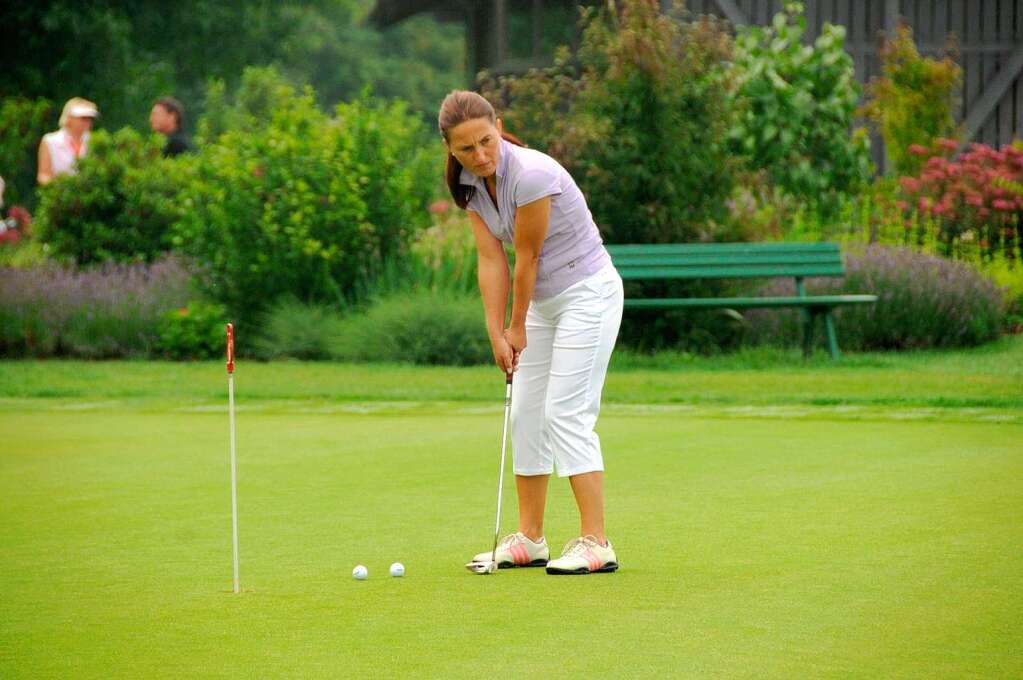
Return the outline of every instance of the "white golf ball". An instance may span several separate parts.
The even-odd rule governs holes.
[[[362,565],[357,565],[353,570],[352,575],[354,579],[359,580],[366,580],[368,576],[368,571],[366,567]]]
[[[403,564],[399,562],[394,562],[390,567],[390,575],[393,577],[400,577],[404,576],[405,572],[405,568]]]

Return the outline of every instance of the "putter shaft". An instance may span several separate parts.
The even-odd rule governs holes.
[[[502,438],[499,480],[497,496],[497,511],[496,516],[494,541],[492,551],[492,563],[496,564],[496,550],[499,540],[503,490],[503,482],[505,467],[507,438],[507,434],[510,417],[510,413],[512,389],[513,373],[510,372],[506,374],[506,388],[505,405]]]

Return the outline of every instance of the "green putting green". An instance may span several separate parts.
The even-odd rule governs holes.
[[[617,574],[551,578],[538,569],[474,576],[462,564],[492,539],[503,386],[495,381],[492,400],[363,405],[322,400],[252,402],[245,392],[245,367],[239,369],[238,457],[242,594],[232,594],[227,413],[217,400],[178,401],[160,390],[152,401],[110,403],[110,385],[56,399],[8,397],[0,414],[0,678],[276,678],[525,676],[598,677],[828,678],[1021,677],[1023,670],[1018,624],[1023,612],[1023,445],[1023,425],[1016,410],[985,421],[978,410],[902,417],[886,409],[849,413],[807,404],[794,411],[608,405],[599,427],[606,453],[608,529],[623,566]],[[556,551],[578,531],[567,480],[554,479],[546,534]],[[63,364],[7,364],[5,371],[61,372]],[[309,365],[293,364],[289,389],[299,397]],[[223,382],[222,366],[183,366],[181,376],[217,370],[207,383]],[[515,503],[511,483],[506,487],[505,528],[514,529]],[[368,581],[354,581],[350,570],[359,562],[369,567]],[[393,560],[408,568],[402,580],[386,575]],[[134,365],[96,365],[114,373]]]

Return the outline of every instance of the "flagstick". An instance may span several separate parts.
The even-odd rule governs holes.
[[[234,364],[234,333],[233,324],[228,323],[226,328],[227,332],[227,366],[229,393],[230,447],[231,480],[232,522],[233,556],[233,565],[234,571],[233,590],[236,594],[240,592],[239,559],[237,512],[237,488],[235,414],[233,378]]]

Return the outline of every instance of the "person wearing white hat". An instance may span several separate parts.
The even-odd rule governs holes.
[[[86,154],[89,136],[94,120],[99,114],[97,107],[93,102],[75,96],[65,104],[59,121],[61,129],[44,135],[39,147],[37,180],[40,185],[44,185],[60,174],[74,174],[77,170],[77,161]]]

